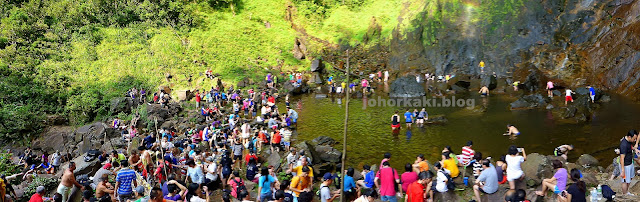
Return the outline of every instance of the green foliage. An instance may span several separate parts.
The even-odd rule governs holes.
[[[19,166],[11,162],[12,154],[4,152],[0,152],[0,175],[3,175],[7,176],[19,173]]]
[[[59,182],[60,181],[56,178],[51,178],[35,177],[32,182],[28,184],[28,186],[24,189],[24,193],[22,197],[22,201],[28,201],[31,196],[36,193],[36,188],[39,186],[44,186],[46,191],[47,190],[52,190],[56,188]]]

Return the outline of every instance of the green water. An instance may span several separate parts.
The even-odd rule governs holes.
[[[545,109],[509,111],[509,103],[516,100],[514,94],[493,95],[488,98],[482,98],[472,93],[466,96],[457,96],[457,98],[474,99],[476,105],[486,104],[488,110],[481,114],[461,107],[427,107],[428,115],[445,115],[449,121],[443,125],[427,125],[423,128],[406,129],[404,124],[398,135],[392,135],[390,128],[390,118],[395,110],[399,110],[400,117],[405,111],[404,107],[363,107],[363,103],[374,97],[384,96],[384,92],[379,95],[370,95],[368,99],[358,98],[350,99],[347,145],[347,165],[359,168],[365,164],[379,164],[385,151],[392,154],[392,166],[401,170],[405,163],[413,163],[417,154],[424,154],[431,163],[439,160],[441,151],[446,145],[450,145],[456,154],[460,153],[462,147],[469,139],[474,142],[473,148],[478,152],[482,152],[484,157],[489,156],[496,158],[506,153],[508,146],[513,144],[526,149],[527,153],[539,153],[551,156],[555,147],[564,144],[573,144],[576,148],[569,153],[569,160],[574,161],[583,153],[589,153],[599,159],[604,167],[608,166],[615,155],[613,149],[628,130],[637,128],[640,121],[640,117],[636,116],[640,111],[640,106],[619,96],[612,96],[612,101],[604,104],[594,113],[589,122],[577,124],[565,123]],[[299,112],[297,141],[311,140],[318,136],[329,136],[339,141],[335,148],[342,149],[343,129],[345,106],[345,98],[317,98],[315,93],[292,98],[292,104]],[[502,135],[509,123],[513,124],[523,133],[514,140]],[[561,97],[555,97],[555,102],[560,102]]]

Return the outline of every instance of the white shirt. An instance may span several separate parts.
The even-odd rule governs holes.
[[[448,190],[445,180],[447,180],[447,178],[442,171],[438,171],[437,174],[437,178],[436,189],[437,191],[442,193],[443,192],[447,192]],[[446,171],[446,170],[444,171],[445,173]]]
[[[566,96],[571,96],[572,92],[570,89],[567,89],[566,92]]]
[[[199,197],[195,195],[188,201],[193,202],[207,202],[206,200]]]
[[[52,160],[52,165],[54,166],[58,166],[60,165],[60,161],[61,157],[58,153],[53,153],[51,158]]]
[[[507,155],[505,158],[507,165],[507,175],[509,175],[509,173],[517,173],[522,172],[521,165],[522,162],[524,162],[524,157],[520,156],[515,156]]]
[[[289,153],[286,158],[288,163],[288,165],[289,165],[293,164],[297,166],[297,157],[295,156],[298,156],[291,153]]]
[[[206,178],[213,181],[216,181],[218,177],[217,172],[216,174],[217,168],[217,164],[214,162],[213,162],[207,167],[207,171]]]

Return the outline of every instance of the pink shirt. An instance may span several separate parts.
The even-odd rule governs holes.
[[[553,84],[554,83],[550,81],[548,82],[547,83],[547,88],[550,89],[554,88]]]
[[[395,180],[399,179],[397,172],[397,171],[390,167],[386,167],[386,168],[379,169],[381,170],[376,174],[376,178],[380,179],[380,195],[383,196],[395,196],[396,193],[394,188],[395,184]]]
[[[401,175],[402,186],[403,192],[405,192],[406,193],[408,186],[412,183],[418,180],[418,176],[416,172],[406,172]]]
[[[361,83],[362,87],[367,87],[368,85],[368,81],[365,79],[363,79]]]

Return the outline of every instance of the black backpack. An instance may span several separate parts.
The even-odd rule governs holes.
[[[239,182],[235,179],[232,180],[236,183],[236,185],[235,189],[236,188],[235,192],[237,197],[239,197],[239,193],[240,193],[244,190],[246,191],[247,190],[245,185],[244,182],[241,181]],[[238,200],[243,200],[240,198],[238,198]]]
[[[92,149],[88,151],[87,152],[84,158],[85,163],[86,162],[89,162],[94,160],[99,157],[101,153],[100,151],[95,149]]]
[[[447,180],[446,185],[448,190],[455,190],[456,187],[454,182],[453,181],[452,177],[448,173],[444,172],[444,170],[439,171],[441,172],[446,176]]]
[[[602,196],[608,200],[608,201],[613,200],[613,196],[615,196],[616,192],[615,192],[607,185],[603,185],[601,186],[602,192]]]

